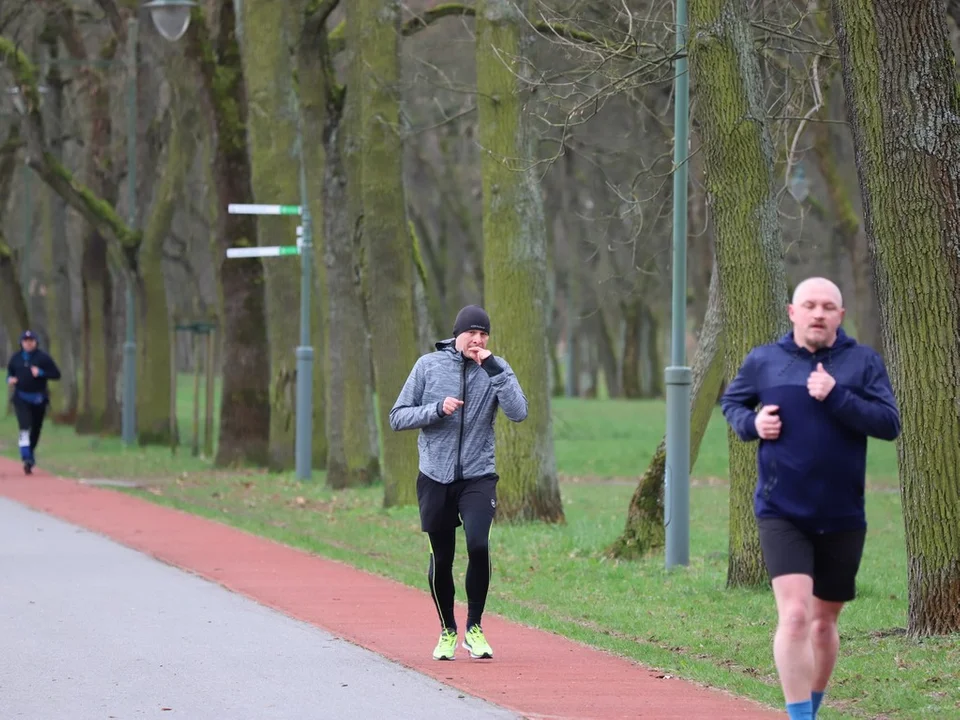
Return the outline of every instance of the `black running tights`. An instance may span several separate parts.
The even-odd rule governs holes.
[[[489,550],[489,533],[493,518],[484,512],[463,518],[468,557],[465,585],[468,604],[467,629],[480,622],[489,588],[491,569]],[[456,528],[444,531],[428,533],[431,551],[428,573],[428,582],[436,604],[442,628],[456,630],[457,626],[454,614],[454,601],[455,591],[453,573],[456,539]]]

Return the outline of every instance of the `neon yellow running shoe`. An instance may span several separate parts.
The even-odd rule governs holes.
[[[449,629],[444,629],[441,633],[438,643],[433,653],[434,660],[454,660],[457,642],[457,635],[456,631]]]
[[[484,658],[488,659],[493,657],[493,651],[485,638],[483,631],[479,625],[474,625],[466,632],[463,647],[468,650],[471,658],[479,659]]]

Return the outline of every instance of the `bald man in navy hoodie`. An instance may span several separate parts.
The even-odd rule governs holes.
[[[815,718],[837,659],[839,647],[838,617],[845,603],[855,598],[855,583],[863,551],[867,525],[864,504],[867,437],[893,441],[900,433],[899,412],[883,361],[877,352],[846,335],[840,326],[844,315],[842,296],[836,285],[825,278],[809,278],[798,285],[787,311],[794,328],[777,342],[752,349],[721,399],[722,413],[742,441],[758,440],[758,480],[753,501],[764,561],[772,581],[778,616],[773,652],[790,719],[809,720]]]

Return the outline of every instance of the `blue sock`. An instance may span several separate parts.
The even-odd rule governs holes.
[[[805,701],[786,704],[786,707],[790,720],[813,720],[812,704],[812,700],[805,700]]]
[[[815,718],[824,696],[824,692],[812,691],[811,697],[813,716]]]

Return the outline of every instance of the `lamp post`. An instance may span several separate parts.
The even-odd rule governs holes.
[[[296,393],[295,467],[297,479],[303,481],[311,479],[312,463],[313,402],[313,374],[314,350],[310,343],[312,265],[313,261],[312,230],[312,218],[309,208],[306,178],[301,114],[297,97],[294,92],[297,127],[296,142],[299,165],[299,183],[301,210],[302,242],[300,248],[301,282],[300,305],[300,343],[296,350],[296,362],[297,370]]]
[[[687,50],[688,21],[687,14],[687,0],[676,0],[675,120],[673,187],[673,243],[671,365],[665,369],[667,423],[666,431],[665,510],[665,563],[667,568],[689,565],[690,404],[692,374],[685,357],[686,325],[687,213],[688,165],[688,124],[689,80]]]
[[[121,410],[122,443],[126,446],[134,445],[136,433],[136,339],[135,274],[131,272],[127,279],[125,299],[125,341],[123,347],[123,390]],[[128,212],[128,223],[132,232],[137,227],[137,177],[136,173],[137,145],[137,100],[138,68],[137,55],[139,28],[138,18],[134,16],[128,20],[128,62],[129,66],[127,94],[127,159],[129,203]],[[150,11],[155,28],[167,41],[174,42],[181,38],[189,26],[191,8],[197,4],[193,0],[152,0],[142,6]]]

